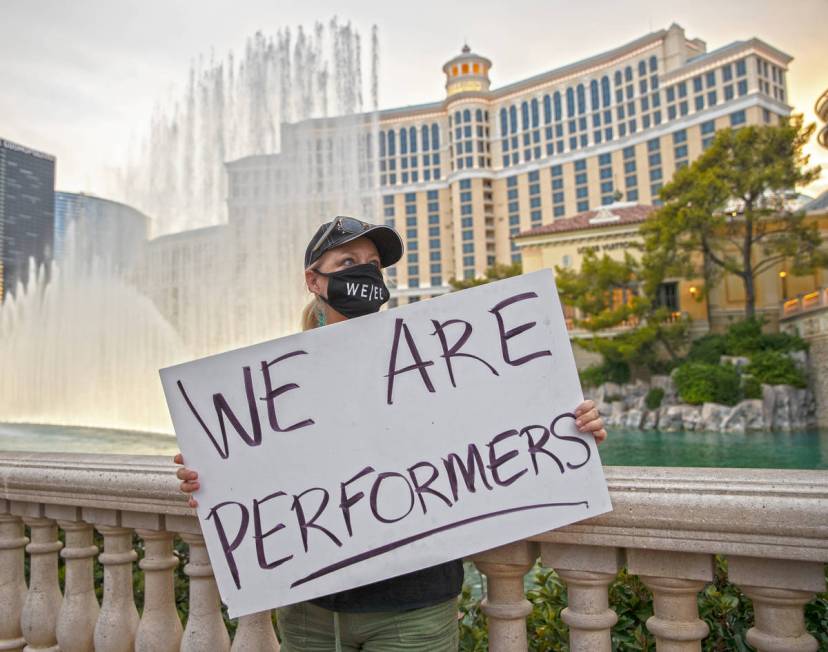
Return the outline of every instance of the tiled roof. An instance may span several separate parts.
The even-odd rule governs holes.
[[[551,223],[519,233],[515,238],[533,237],[548,234],[599,228],[611,226],[633,224],[642,222],[655,210],[654,206],[637,204],[615,204],[602,207],[597,210],[586,211],[569,218],[558,219]]]

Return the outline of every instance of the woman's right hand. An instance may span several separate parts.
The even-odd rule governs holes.
[[[177,478],[181,481],[180,486],[180,490],[188,495],[188,505],[193,508],[197,507],[198,501],[190,494],[199,489],[200,485],[198,478],[198,472],[183,466],[177,469],[176,474]],[[174,456],[174,463],[184,465],[183,455],[180,452]]]

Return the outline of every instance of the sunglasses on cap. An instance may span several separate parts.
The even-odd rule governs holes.
[[[337,232],[345,236],[356,235],[369,229],[372,225],[361,221],[353,217],[341,216],[337,216],[328,227],[319,237],[316,243],[310,251],[311,255],[315,253],[328,239],[333,233]]]

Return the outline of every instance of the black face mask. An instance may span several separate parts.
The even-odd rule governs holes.
[[[358,317],[377,312],[383,304],[389,300],[390,295],[379,269],[373,264],[366,264],[352,266],[335,272],[327,273],[316,270],[320,274],[328,278],[328,284],[327,299],[320,297],[335,310],[348,318]]]

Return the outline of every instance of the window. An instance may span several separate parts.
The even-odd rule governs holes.
[[[739,81],[737,87],[737,91],[739,96],[742,96],[746,94],[748,89],[747,82],[748,81],[744,79]]]
[[[730,115],[730,122],[731,126],[735,126],[745,124],[746,120],[746,114],[744,110],[740,110]]]
[[[666,283],[661,283],[658,287],[656,293],[656,305],[659,307],[664,307],[668,309],[672,312],[677,312],[679,309],[677,282],[670,282]]]

